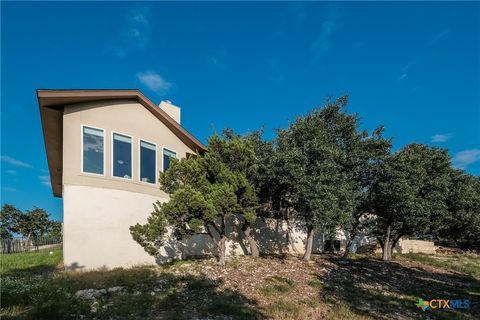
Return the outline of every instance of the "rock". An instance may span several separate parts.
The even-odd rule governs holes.
[[[108,292],[104,289],[87,289],[83,290],[80,290],[75,293],[75,297],[88,300],[91,300],[102,295],[104,295]]]
[[[92,304],[91,305],[91,312],[96,313],[98,309],[99,305],[98,301],[94,300]]]
[[[124,291],[124,288],[120,286],[114,286],[116,287],[112,287],[107,289],[108,293],[114,294],[116,293],[120,293]]]

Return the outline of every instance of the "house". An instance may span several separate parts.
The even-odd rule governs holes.
[[[210,238],[202,234],[195,235],[181,243],[171,240],[162,250],[162,254],[157,257],[149,256],[132,238],[129,228],[137,223],[145,223],[153,208],[152,204],[157,201],[168,201],[169,196],[159,188],[158,175],[168,169],[171,158],[183,158],[206,151],[206,147],[180,125],[181,113],[180,108],[167,101],[155,104],[137,90],[38,90],[37,93],[53,194],[63,198],[63,243],[64,265],[70,270],[85,270],[99,268],[129,267],[134,265],[159,263],[173,258],[215,254],[215,247]],[[256,219],[254,236],[262,253],[285,253],[303,254],[307,232],[300,222],[269,219]],[[238,223],[229,222],[227,226],[227,255],[247,254],[248,250]],[[325,245],[324,236],[319,233],[314,237],[314,251],[321,251]],[[339,232],[337,236],[342,246],[345,242],[344,232]],[[365,244],[368,239],[361,237],[354,246]]]
[[[129,227],[139,222],[144,223],[151,212],[155,201],[168,201],[168,195],[159,189],[158,172],[167,170],[171,158],[182,158],[205,151],[205,146],[180,125],[181,109],[168,101],[163,101],[157,106],[138,90],[38,90],[37,94],[53,193],[55,197],[62,197],[64,208],[63,240],[64,265],[70,269],[84,269],[126,266],[155,263],[155,259],[147,254],[131,237]]]

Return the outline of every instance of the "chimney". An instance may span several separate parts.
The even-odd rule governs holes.
[[[178,123],[180,124],[180,121],[181,111],[180,107],[174,105],[168,100],[163,100],[165,101],[161,101],[159,107],[163,110],[172,118]]]

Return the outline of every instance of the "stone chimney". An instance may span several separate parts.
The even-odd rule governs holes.
[[[177,122],[180,124],[181,115],[181,111],[180,107],[173,105],[170,100],[165,100],[160,102],[159,107],[163,110],[172,118]]]

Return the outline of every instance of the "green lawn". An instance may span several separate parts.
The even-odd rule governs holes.
[[[0,256],[0,275],[12,275],[27,274],[25,275],[36,273],[52,271],[56,269],[62,261],[62,252],[61,248],[54,248],[54,249],[37,252],[2,254]]]

